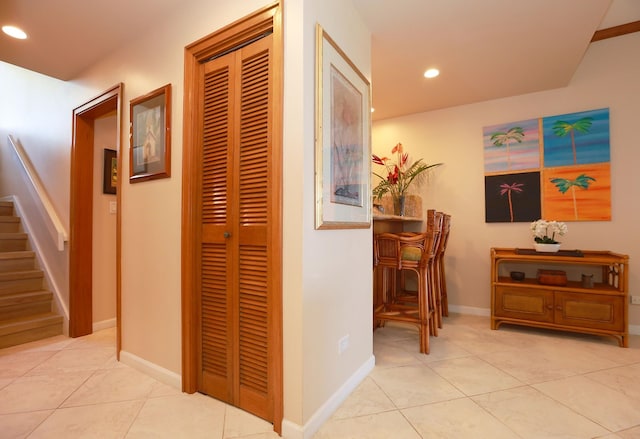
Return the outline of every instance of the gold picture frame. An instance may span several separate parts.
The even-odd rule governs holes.
[[[368,80],[319,24],[316,27],[316,93],[315,196],[315,229],[336,229],[367,228],[371,227],[371,125],[370,84]]]
[[[171,131],[170,127],[171,115],[171,83],[130,101],[130,171],[129,175],[130,183],[135,183],[153,179],[170,177],[171,161]]]

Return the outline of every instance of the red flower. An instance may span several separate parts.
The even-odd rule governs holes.
[[[381,158],[374,154],[372,154],[372,159],[373,163],[381,165],[385,165],[385,161],[390,160],[386,157]]]
[[[398,153],[401,154],[403,153],[403,147],[401,143],[397,143],[392,150],[392,154]]]
[[[387,177],[387,181],[391,184],[395,184],[398,182],[399,174],[399,168],[396,166],[395,165],[393,172],[389,172],[388,176]]]

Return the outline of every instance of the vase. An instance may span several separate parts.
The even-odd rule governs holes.
[[[404,216],[405,214],[405,196],[403,195],[398,197],[394,197],[393,201],[394,203],[394,215],[400,216]]]
[[[541,252],[554,253],[559,251],[560,247],[560,243],[552,244],[538,243],[534,243],[534,247],[537,252]]]

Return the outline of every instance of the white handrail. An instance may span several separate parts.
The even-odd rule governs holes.
[[[56,235],[54,238],[57,244],[58,251],[64,251],[65,244],[68,240],[68,234],[52,204],[47,193],[42,184],[32,164],[22,146],[9,135],[9,141],[22,165],[39,199],[55,229]]]

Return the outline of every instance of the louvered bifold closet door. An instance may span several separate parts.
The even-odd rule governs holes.
[[[269,36],[205,65],[204,138],[202,192],[203,229],[202,256],[202,375],[203,391],[269,420],[273,418],[273,404],[270,395],[270,307],[273,299],[268,277],[271,253],[267,239],[270,223],[270,179],[272,164],[270,159],[271,137],[271,74],[270,51],[272,38]]]

